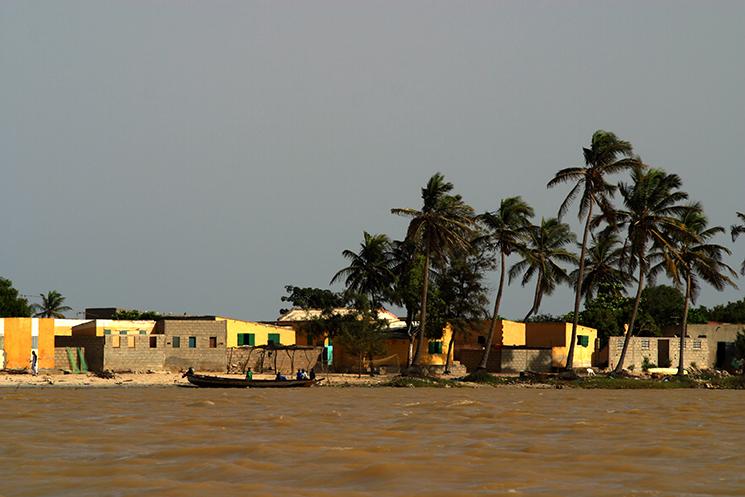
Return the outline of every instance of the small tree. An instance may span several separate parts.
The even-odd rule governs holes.
[[[32,311],[26,299],[20,296],[18,291],[13,286],[12,281],[4,278],[0,277],[0,317],[30,317]]]
[[[337,324],[336,339],[338,343],[342,344],[347,351],[357,357],[358,367],[358,376],[362,375],[364,359],[367,357],[369,364],[369,374],[373,376],[373,356],[384,354],[385,350],[384,342],[386,335],[387,324],[384,320],[378,319],[376,311],[369,306],[365,298],[357,305],[354,313],[346,315]]]

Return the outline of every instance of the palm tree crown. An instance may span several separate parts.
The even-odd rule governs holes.
[[[737,211],[737,215],[741,222],[741,224],[731,226],[731,234],[733,243],[737,239],[739,235],[745,233],[745,214]],[[744,259],[741,266],[741,274],[745,276],[745,259]]]
[[[528,234],[529,244],[517,250],[523,258],[509,270],[510,281],[522,274],[521,284],[525,286],[536,275],[536,287],[532,306],[525,318],[526,320],[539,309],[543,295],[551,295],[558,284],[570,280],[566,270],[560,266],[559,262],[573,264],[577,262],[577,256],[565,248],[565,246],[574,243],[576,239],[569,226],[555,218],[542,220],[540,225],[532,227]]]
[[[620,269],[622,259],[623,249],[620,238],[615,233],[604,231],[596,235],[592,235],[592,243],[588,249],[585,261],[585,272],[581,287],[581,293],[587,299],[592,299],[599,288],[616,288],[616,283],[626,286],[631,281],[630,274]],[[576,283],[579,271],[577,268],[570,275],[570,279]]]
[[[65,297],[61,295],[61,293],[53,289],[46,294],[40,294],[42,302],[41,304],[33,304],[33,310],[37,312],[33,315],[36,317],[53,318],[64,318],[63,312],[72,310],[72,308],[64,305]]]
[[[350,250],[343,250],[342,255],[351,262],[348,266],[338,271],[331,280],[331,284],[343,279],[348,291],[366,295],[375,310],[385,298],[390,295],[394,279],[394,274],[392,270],[393,261],[391,257],[391,242],[385,234],[371,234],[363,232],[363,241],[360,245],[360,250],[356,253]]]

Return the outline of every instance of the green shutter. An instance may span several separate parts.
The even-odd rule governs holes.
[[[253,333],[249,333],[247,339],[248,337],[247,344],[249,346],[255,346],[255,334]]]
[[[280,345],[280,334],[278,333],[269,333],[268,336],[268,344],[279,345]]]
[[[245,343],[244,339],[246,334],[240,333],[237,336],[237,344],[238,346],[242,346],[246,344]]]
[[[589,336],[583,335],[578,335],[577,340],[577,344],[584,347],[588,347],[589,345]]]

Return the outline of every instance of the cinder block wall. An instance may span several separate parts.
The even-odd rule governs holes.
[[[232,373],[244,373],[249,366],[255,372],[274,372],[275,356],[277,360],[277,370],[285,374],[292,374],[298,369],[310,370],[315,367],[324,347],[316,347],[311,350],[299,350],[294,352],[294,362],[292,358],[292,350],[289,355],[284,351],[271,351],[271,356],[269,351],[250,347],[227,348],[227,357],[228,371]]]
[[[155,332],[164,334],[165,340],[164,352],[165,356],[164,369],[174,371],[179,371],[191,367],[196,370],[207,371],[219,371],[223,372],[227,370],[226,347],[226,321],[197,321],[163,320],[156,323]],[[196,337],[196,347],[189,348],[189,337]],[[180,347],[174,348],[173,337],[180,337]],[[215,348],[210,347],[210,337],[216,338]]]
[[[63,370],[72,370],[66,350],[68,348],[76,348],[80,347],[84,349],[84,356],[89,370],[94,371],[102,371],[104,368],[104,337],[86,336],[81,336],[77,337],[71,336],[57,336],[55,339],[55,368]]]
[[[663,338],[649,337],[631,337],[624,364],[624,368],[629,369],[632,365],[634,371],[641,371],[644,358],[648,358],[649,362],[663,368],[659,363],[659,340],[669,340],[669,351],[670,367],[678,367],[680,339],[676,337]],[[684,367],[688,368],[692,362],[701,368],[713,367],[709,362],[709,344],[705,338],[686,338],[684,346]],[[614,368],[619,361],[623,345],[624,337],[609,337],[609,368]],[[648,347],[644,344],[648,340]]]
[[[104,360],[103,369],[118,372],[132,372],[163,371],[165,362],[165,337],[161,335],[135,335],[123,336],[109,335],[104,337]],[[154,342],[155,347],[151,347],[151,338]],[[118,347],[114,346],[118,343]]]

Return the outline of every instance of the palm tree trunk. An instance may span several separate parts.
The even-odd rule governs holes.
[[[448,374],[450,373],[450,369],[451,363],[450,359],[454,344],[455,336],[455,330],[452,330],[451,335],[451,337],[448,346],[444,374]]]
[[[501,269],[498,290],[490,326],[484,352],[480,363],[476,370],[486,370],[489,356],[493,341],[493,337],[496,329],[497,322],[499,319],[499,310],[503,293],[506,268],[506,254],[501,250]]]
[[[571,339],[567,356],[565,369],[570,371],[573,367],[574,352],[576,339],[580,305],[582,292],[582,286],[584,275],[586,250],[594,201],[590,201],[587,216],[584,228],[583,237],[581,247],[579,265],[575,293],[575,298],[573,315]]]
[[[536,284],[536,288],[534,294],[534,298],[533,303],[530,309],[522,322],[527,322],[528,318],[537,311],[540,305],[541,295],[542,294],[541,289],[541,285],[542,273],[539,269],[538,278]]]
[[[419,366],[422,357],[424,353],[424,345],[426,341],[426,319],[429,278],[430,256],[431,256],[430,249],[428,245],[425,255],[424,269],[423,286],[422,291],[419,329],[419,337],[414,358],[412,362],[412,366]]]
[[[631,316],[625,336],[622,351],[618,363],[615,367],[613,373],[619,373],[622,371],[625,357],[633,330],[642,294],[644,282],[644,263],[640,262],[638,287],[633,307]]]
[[[409,337],[407,360],[406,365],[407,369],[411,366],[413,358],[413,353],[414,335],[411,333],[413,317],[413,312],[408,306],[407,308],[406,325],[407,333]]]
[[[689,308],[691,277],[688,271],[686,269],[686,291],[684,305],[682,327],[680,342],[679,353],[678,376],[683,376],[685,372],[684,365],[684,357],[685,341],[687,334],[687,320]]]

